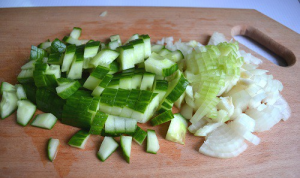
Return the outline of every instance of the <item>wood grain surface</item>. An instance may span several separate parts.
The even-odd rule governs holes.
[[[292,116],[288,121],[279,123],[269,131],[257,134],[261,139],[261,144],[255,146],[250,144],[247,150],[236,158],[228,159],[218,159],[201,155],[198,150],[204,139],[188,134],[185,145],[180,145],[164,139],[169,123],[154,128],[157,132],[161,148],[155,156],[145,152],[145,143],[142,147],[133,142],[132,149],[131,163],[127,164],[123,157],[120,149],[103,163],[97,159],[96,154],[103,138],[99,136],[91,136],[84,150],[73,148],[67,145],[67,141],[79,129],[59,123],[51,130],[44,130],[30,126],[22,127],[17,125],[15,114],[4,120],[0,120],[0,177],[300,177],[300,144],[299,140],[300,130],[300,104],[299,89],[300,66],[299,62],[300,54],[300,36],[296,33],[271,19],[254,10],[185,8],[118,7],[49,7],[45,8],[28,8],[0,9],[0,81],[6,81],[14,84],[21,67],[29,58],[31,45],[36,45],[48,39],[53,40],[57,37],[61,39],[71,31],[74,26],[82,27],[82,39],[91,39],[105,41],[111,34],[119,34],[125,42],[133,33],[149,34],[153,42],[167,36],[173,36],[176,41],[180,38],[184,41],[196,40],[206,45],[211,34],[215,31],[223,33],[230,40],[232,35],[241,34],[254,38],[284,57],[290,66],[281,68],[265,59],[261,67],[266,69],[284,84],[284,89],[282,93],[289,103],[292,110]],[[58,138],[61,142],[57,158],[53,163],[48,160],[46,154],[46,142],[51,137]],[[260,58],[262,57],[247,49],[241,45],[242,48]],[[108,11],[108,15],[104,17],[98,16],[104,11]],[[140,126],[144,128],[153,128],[148,124]]]

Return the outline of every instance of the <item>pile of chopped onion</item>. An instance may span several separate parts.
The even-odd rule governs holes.
[[[280,81],[273,79],[273,76],[266,73],[269,71],[257,68],[263,61],[240,49],[237,42],[228,42],[223,34],[215,32],[212,36],[207,46],[204,46],[198,42],[192,41],[186,43],[179,41],[173,43],[173,37],[164,38],[156,44],[166,44],[166,48],[172,51],[179,50],[183,53],[184,59],[178,62],[179,69],[183,72],[190,83],[182,97],[174,104],[179,108],[182,115],[190,121],[189,131],[196,136],[201,136],[205,137],[205,141],[198,151],[209,156],[221,158],[229,158],[237,156],[247,149],[247,141],[257,146],[261,140],[252,132],[262,132],[270,129],[281,120],[286,120],[290,117],[291,113],[289,106],[280,93],[283,89],[283,85]]]

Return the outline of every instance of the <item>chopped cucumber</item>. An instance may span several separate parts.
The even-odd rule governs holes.
[[[147,135],[147,132],[142,129],[141,128],[137,126],[137,127],[134,133],[133,132],[133,137],[134,141],[140,145],[142,145],[143,141],[144,141]]]
[[[91,41],[93,42],[89,42],[85,45],[84,52],[84,58],[91,58],[93,57],[98,53],[100,45],[100,41]]]
[[[42,60],[45,55],[46,55],[46,51],[42,49],[35,46],[31,46],[30,59],[31,60]]]
[[[130,136],[123,136],[123,134],[120,138],[120,142],[124,157],[125,157],[125,159],[129,164],[130,162],[131,146],[132,144],[132,137]]]
[[[62,72],[66,72],[70,70],[71,65],[75,55],[76,50],[76,46],[74,45],[68,45],[66,48],[66,50],[64,56],[61,70]]]
[[[154,130],[152,130],[148,129],[147,132],[147,152],[149,153],[156,154],[159,149],[160,148],[158,139]]]
[[[83,87],[89,89],[89,90],[93,90],[99,85],[102,80],[106,75],[109,72],[109,68],[105,67],[99,65],[99,66],[96,67],[90,75],[84,84]]]
[[[154,93],[158,93],[159,98],[159,102],[163,102],[161,101],[163,100],[166,93],[168,89],[168,82],[165,80],[156,80],[153,89],[154,87],[153,91]]]
[[[95,67],[97,67],[99,65],[106,67],[109,67],[112,62],[119,56],[119,53],[113,50],[107,49],[103,49],[105,50],[102,50],[95,56],[93,58],[90,62],[90,64],[94,66]]]
[[[135,63],[134,61],[135,65],[136,64],[144,62],[145,49],[143,48],[145,48],[144,41],[141,39],[137,39],[130,42],[130,44],[132,44],[134,48]]]
[[[151,52],[159,53],[161,50],[165,48],[165,46],[163,45],[153,45],[151,48]]]
[[[108,115],[100,111],[97,111],[97,112],[93,120],[91,127],[89,131],[90,134],[96,135],[100,135],[102,130],[104,127],[104,125],[108,117]]]
[[[109,66],[110,69],[109,74],[114,74],[118,72],[119,70],[119,63],[117,61],[113,61]]]
[[[79,46],[83,44],[84,43],[80,40],[74,38],[70,36],[65,36],[63,39],[63,41],[69,44],[73,44],[77,46]]]
[[[74,134],[69,141],[68,144],[73,147],[77,148],[84,149],[85,146],[90,135],[89,132],[82,130],[80,130]]]
[[[53,128],[57,120],[57,119],[53,114],[49,113],[43,113],[45,114],[41,114],[37,115],[31,124],[33,126],[46,129],[50,129],[49,130]]]
[[[100,96],[105,88],[108,86],[113,77],[113,75],[109,74],[107,74],[102,80],[98,86],[95,86],[97,87],[93,90],[92,95],[93,96]]]
[[[187,130],[187,128],[188,124],[186,120],[182,115],[178,114],[174,114],[174,118],[172,119],[170,124],[166,135],[166,139],[170,141],[175,142],[182,144],[186,143],[185,142],[185,138]]]
[[[173,54],[171,53],[173,52],[168,49],[164,48],[160,50],[158,54],[161,56],[165,56],[171,54]]]
[[[50,138],[48,142],[48,148],[47,146],[48,154],[48,158],[52,163],[56,157],[58,151],[59,143],[60,145],[59,139],[56,139]]]
[[[171,75],[178,70],[178,67],[176,63],[170,60],[169,59],[159,55],[155,53],[152,53],[150,57],[145,61],[145,68],[147,72],[155,73],[157,75],[166,77]]]
[[[179,50],[175,50],[177,51],[173,51],[169,54],[165,55],[165,57],[166,57],[172,61],[177,63],[181,61],[183,58],[184,60],[184,57],[181,51]]]
[[[140,88],[142,90],[148,90],[152,91],[153,86],[155,78],[155,74],[149,73],[144,73]]]
[[[18,99],[16,94],[15,91],[4,91],[2,93],[2,99],[0,103],[1,119],[4,119],[10,116],[17,108],[17,103]],[[3,91],[4,89],[6,88],[2,88]]]
[[[112,137],[105,136],[103,141],[101,145],[97,154],[97,157],[103,162],[116,150],[119,145],[118,144]]]
[[[159,125],[163,123],[167,122],[173,119],[174,117],[174,116],[171,110],[167,110],[169,111],[166,111],[153,118],[151,121],[151,124],[154,126]]]
[[[21,71],[17,77],[18,82],[23,83],[21,84],[28,83],[32,83],[34,82],[33,73],[34,69],[23,69],[25,70],[21,70]]]
[[[23,70],[30,69],[34,69],[35,67],[36,60],[31,60],[25,64],[20,68]]]
[[[111,37],[110,35],[110,40],[113,41],[117,40],[120,46],[121,44],[122,46],[121,40],[119,35],[112,35]]]
[[[84,56],[83,48],[77,48],[75,53],[75,57],[74,58],[71,66],[69,71],[67,73],[67,77],[71,79],[81,79],[82,77],[83,63],[84,59],[83,54]]]
[[[0,93],[2,96],[4,92],[16,92],[16,87],[13,85],[7,82],[2,82],[1,85],[0,89]]]
[[[79,82],[77,81],[72,81],[74,82],[66,83],[65,83],[56,87],[56,91],[58,95],[59,96],[63,99],[67,99],[68,98],[76,92],[81,86]]]
[[[141,73],[137,73],[133,75],[131,79],[131,88],[134,89],[140,89],[141,81],[142,83],[143,74]]]
[[[63,42],[56,38],[51,44],[51,53],[61,53],[65,52],[66,46]]]
[[[132,89],[132,75],[125,75],[127,76],[122,76],[120,79],[119,88],[124,89]]]
[[[121,69],[124,70],[132,68],[134,68],[135,60],[134,49],[133,45],[129,44],[126,45],[122,46],[121,46],[118,48],[120,52],[119,60]]]
[[[130,90],[118,89],[118,91],[113,105],[112,112],[113,114],[118,116],[121,115],[122,110],[123,108],[126,104],[126,103],[131,91]]]
[[[144,53],[145,51],[144,57],[145,59],[149,57],[151,54],[151,40],[149,36],[150,35],[140,35],[140,37],[138,38],[143,39],[144,43]]]
[[[74,27],[70,34],[71,37],[75,39],[79,39],[79,38],[81,35],[82,29],[78,27]]]
[[[126,44],[134,40],[139,39],[139,35],[137,34],[135,34],[131,36],[124,44]]]
[[[47,50],[47,48],[51,47],[51,41],[48,40],[48,41],[42,43],[38,45],[38,48],[43,48],[41,49]]]
[[[110,42],[109,43],[108,45],[109,49],[114,50],[116,50],[120,45],[118,41],[119,40],[115,40]]]
[[[19,100],[17,103],[18,107],[17,112],[17,123],[23,126],[26,126],[33,117],[36,110],[36,106],[34,104],[27,100]]]

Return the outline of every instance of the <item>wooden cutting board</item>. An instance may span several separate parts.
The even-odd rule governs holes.
[[[84,150],[72,148],[66,144],[69,139],[79,129],[58,123],[50,131],[29,126],[23,127],[17,125],[15,114],[4,120],[0,120],[0,177],[232,177],[300,177],[300,144],[299,140],[300,128],[300,99],[299,95],[300,91],[300,65],[298,60],[300,56],[300,36],[296,33],[262,14],[254,10],[223,9],[181,8],[123,7],[48,7],[46,8],[30,8],[0,9],[0,81],[14,83],[22,65],[28,60],[31,45],[36,45],[48,39],[62,38],[69,33],[75,25],[83,28],[82,39],[92,39],[104,41],[112,34],[120,34],[123,41],[127,40],[133,33],[149,34],[154,42],[164,37],[173,36],[176,41],[180,38],[184,41],[196,40],[206,45],[211,34],[215,31],[223,33],[228,39],[237,34],[244,34],[255,38],[284,57],[291,66],[287,67],[280,67],[265,59],[262,68],[266,69],[284,84],[284,89],[282,93],[289,103],[292,110],[292,116],[288,121],[279,123],[269,131],[257,134],[261,139],[261,145],[255,146],[250,144],[247,150],[235,159],[217,159],[201,155],[198,150],[204,139],[188,134],[185,146],[170,142],[164,139],[169,123],[154,128],[157,132],[161,148],[157,154],[153,155],[145,152],[145,143],[142,147],[133,142],[132,150],[131,163],[127,164],[124,160],[120,149],[103,163],[97,159],[96,154],[103,138],[99,136],[91,136]],[[50,137],[58,138],[62,142],[54,164],[47,160],[46,153],[46,144]],[[262,59],[262,57],[247,49],[241,45],[242,48]],[[99,16],[103,11],[107,11],[108,15],[104,17]],[[142,125],[143,128],[153,128],[149,125]]]

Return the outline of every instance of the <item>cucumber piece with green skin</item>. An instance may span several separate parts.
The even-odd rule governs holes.
[[[120,45],[118,41],[119,40],[115,40],[108,43],[108,45],[109,49],[114,50],[116,50]]]
[[[114,105],[112,109],[112,113],[115,115],[119,116],[121,113],[123,108],[126,104],[128,98],[130,94],[131,90],[119,89],[118,90],[116,97],[116,98],[113,105]]]
[[[122,70],[131,69],[129,68],[134,68],[135,60],[134,49],[133,45],[129,44],[125,45],[118,48],[120,53],[119,59],[120,67]]]
[[[113,77],[113,75],[109,74],[107,74],[100,83],[93,91],[91,95],[94,96],[100,96],[105,88],[108,86]]]
[[[184,59],[184,57],[181,51],[179,50],[175,50],[177,51],[173,51],[169,54],[165,55],[165,57],[166,57],[172,61],[177,63],[183,59]]]
[[[118,90],[116,89],[106,88],[102,93],[100,103],[100,108],[99,110],[108,114],[111,114],[112,109],[116,95]]]
[[[25,64],[20,68],[23,70],[30,69],[34,69],[35,68],[35,64],[37,60],[31,60]]]
[[[73,60],[72,64],[69,71],[67,73],[67,78],[74,79],[81,79],[82,77],[83,63],[84,59],[83,54],[84,56],[83,48],[76,48],[75,56]]]
[[[48,154],[48,158],[52,163],[56,157],[58,150],[58,148],[60,143],[58,139],[56,139],[50,138],[48,142],[47,150]]]
[[[131,79],[131,88],[134,89],[140,89],[140,86],[142,82],[143,74],[141,73],[137,73],[133,75]]]
[[[86,44],[84,50],[84,58],[91,58],[95,56],[98,52],[100,47],[100,41],[92,41],[87,43]]]
[[[130,118],[134,110],[135,104],[136,103],[138,99],[140,94],[140,90],[136,90],[135,89],[131,90],[130,94],[126,102],[126,104],[123,108],[120,115],[122,117]]]
[[[85,145],[86,145],[87,141],[90,136],[89,132],[88,132],[84,130],[80,130],[74,134],[69,141],[68,144],[73,147],[81,149],[84,149]]]
[[[156,154],[159,149],[160,148],[158,139],[154,130],[148,129],[147,132],[147,152],[149,153]]]
[[[187,128],[188,124],[186,120],[182,115],[177,113],[178,114],[174,114],[174,118],[172,119],[167,132],[166,136],[166,140],[168,140],[174,142],[179,143],[184,145],[185,143],[185,138],[187,130]]]
[[[4,119],[10,116],[17,108],[17,103],[18,99],[15,91],[3,91],[2,94],[2,99],[0,103],[0,104],[1,119]]]
[[[115,119],[114,117],[116,116],[108,115],[107,119],[105,123],[105,133],[110,134],[116,134],[115,127]]]
[[[57,120],[57,119],[53,114],[49,113],[43,113],[45,114],[41,114],[37,115],[31,124],[33,126],[46,129],[50,129],[49,130],[53,128]]]
[[[75,93],[81,86],[79,82],[78,81],[75,81],[68,83],[60,85],[61,86],[56,87],[56,89],[58,96],[59,96],[63,99],[66,99]]]
[[[155,93],[153,93],[151,100],[151,101],[146,108],[144,112],[145,113],[143,113],[136,111],[133,112],[131,117],[135,119],[140,123],[145,123],[152,117],[159,105],[159,98],[157,94]]]
[[[109,68],[105,67],[99,65],[99,66],[96,67],[90,75],[84,84],[83,87],[90,90],[94,90],[100,83],[102,80],[106,75],[109,71]]]
[[[83,44],[84,43],[80,40],[74,38],[70,36],[65,36],[63,39],[63,41],[69,44],[73,44],[77,46],[79,46]]]
[[[102,161],[103,162],[117,149],[119,145],[118,144],[112,137],[105,136],[103,141],[101,145],[97,154],[98,159]]]
[[[23,83],[21,84],[28,83],[34,83],[33,73],[34,69],[23,69],[25,70],[21,70],[21,71],[17,77],[18,82]]]
[[[37,47],[45,50],[50,47],[51,47],[51,44],[52,42],[48,40],[48,41],[42,43],[37,46]]]
[[[18,100],[26,100],[27,98],[26,93],[22,85],[21,84],[17,84],[15,85],[16,91],[16,95],[17,93]]]
[[[57,52],[55,53],[51,53],[48,58],[48,61],[46,61],[50,64],[59,65],[61,65],[63,61],[63,57],[62,53]]]
[[[96,135],[100,135],[102,130],[103,130],[105,123],[108,117],[108,115],[107,114],[100,111],[97,111],[97,112],[93,120],[91,127],[89,131],[90,134]]]
[[[120,143],[123,153],[124,156],[126,161],[128,162],[126,163],[130,163],[131,146],[132,144],[132,136],[123,136],[123,134],[120,138]]]
[[[151,48],[151,52],[159,53],[161,50],[165,48],[165,46],[163,45],[153,45]]]
[[[185,97],[185,91],[174,103],[177,108],[180,109]]]
[[[158,112],[158,113],[162,113],[169,110],[172,110],[173,104],[175,104],[168,99],[165,99],[162,104],[161,104],[159,109]]]
[[[34,104],[27,100],[19,100],[17,103],[18,107],[17,112],[17,122],[19,125],[26,126],[33,117],[36,110],[36,106]]]
[[[113,78],[108,85],[107,88],[118,89],[119,87],[120,79],[115,79]]]
[[[158,53],[159,55],[165,57],[166,55],[173,54],[171,53],[173,52],[168,49],[165,48],[161,49]]]
[[[162,101],[168,89],[168,82],[165,80],[156,80],[154,84],[153,91],[154,93],[158,93],[159,98],[159,102],[163,102]]]
[[[140,37],[138,38],[143,39],[144,43],[144,53],[145,51],[144,57],[145,59],[149,57],[151,54],[151,40],[149,36],[150,35],[140,35]]]
[[[125,121],[125,133],[129,135],[133,135],[131,134],[135,133],[135,131],[137,127],[137,123],[136,119],[128,118],[126,118]]]
[[[119,63],[117,61],[113,61],[109,66],[110,69],[109,74],[114,74],[118,72],[119,70]]]
[[[126,125],[125,118],[116,116],[114,116],[114,126],[115,132],[116,134],[121,133],[125,133],[126,131]]]
[[[42,49],[35,46],[31,46],[30,59],[31,60],[42,60],[44,56],[45,57],[47,55],[46,51]]]
[[[145,68],[147,72],[155,73],[157,75],[161,76],[166,77],[171,75],[178,70],[178,66],[177,63],[174,62],[165,57],[163,57],[155,53],[152,53],[150,57],[145,61]]]
[[[9,92],[16,92],[16,86],[13,85],[7,82],[2,82],[0,88],[0,93],[2,96],[4,91]]]
[[[167,110],[169,111],[166,111],[153,118],[151,121],[151,124],[154,126],[162,124],[167,122],[173,119],[174,117],[174,116],[171,110]]]
[[[110,35],[110,40],[113,41],[118,40],[116,41],[120,44],[118,45],[122,45],[121,40],[119,35],[112,35],[111,37]]]
[[[75,81],[75,80],[67,78],[61,77],[62,78],[58,78],[57,81],[58,85],[62,85],[70,83]]]
[[[69,71],[73,60],[75,55],[76,49],[76,45],[68,45],[66,48],[66,49],[63,59],[61,71],[64,72],[65,72]]]
[[[119,53],[113,50],[108,49],[104,49],[102,50],[95,56],[93,58],[90,62],[90,64],[94,66],[95,67],[97,67],[99,65],[106,67],[109,67],[112,62],[119,56]]]
[[[124,44],[126,44],[134,40],[139,39],[139,35],[137,34],[135,34],[131,36]]]
[[[141,39],[137,39],[130,42],[130,44],[132,44],[134,48],[135,61],[134,63],[136,64],[144,62],[145,49],[143,48],[145,48],[144,41]]]
[[[155,74],[151,73],[147,73],[149,72],[145,73],[144,73],[140,88],[142,90],[148,90],[152,91],[153,86],[155,78]]]
[[[47,69],[45,73],[47,75],[54,75],[55,77],[55,81],[59,78],[61,78],[61,74],[60,65],[50,65]]]
[[[122,76],[120,79],[119,88],[122,89],[132,89],[132,85],[131,87],[132,83],[132,75],[125,75],[127,76]]]
[[[51,53],[61,53],[65,52],[66,46],[63,42],[56,38],[51,44]]]
[[[75,39],[79,39],[79,38],[81,35],[82,29],[78,27],[74,27],[70,34],[71,37]]]
[[[141,128],[137,126],[137,127],[135,131],[132,136],[133,136],[133,140],[140,145],[142,145],[142,144],[145,139],[147,135],[147,132],[142,129]]]
[[[45,75],[46,70],[49,68],[48,64],[42,63],[41,61],[37,61],[35,65],[35,68],[33,72],[33,76],[35,84],[38,87],[43,87],[48,86],[47,79],[47,77]]]
[[[36,102],[36,86],[33,84],[22,84],[23,87],[25,91],[27,97],[29,101],[31,101],[34,105]]]
[[[99,110],[100,104],[100,97],[93,97],[92,101],[88,109],[88,112],[92,114],[93,116],[94,119],[94,115],[95,117],[97,111]]]

